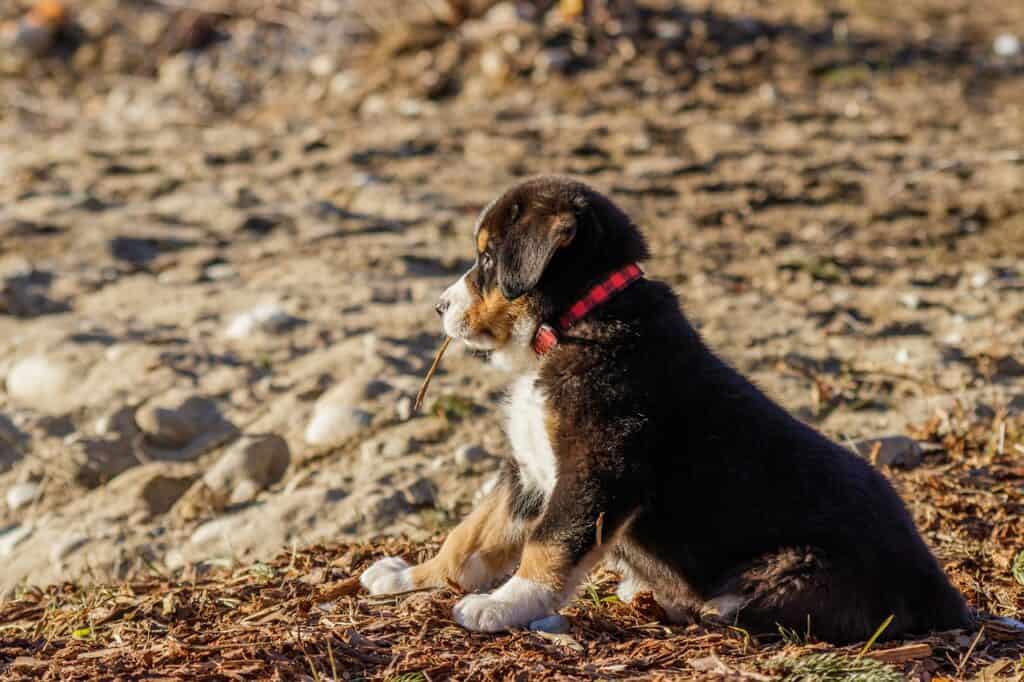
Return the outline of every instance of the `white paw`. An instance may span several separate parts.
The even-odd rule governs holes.
[[[466,596],[455,605],[453,612],[456,622],[470,630],[482,632],[496,632],[517,627],[524,627],[536,620],[553,614],[561,603],[557,595],[542,585],[517,577],[513,577],[496,591],[490,594],[474,594]]]
[[[470,630],[480,632],[498,632],[514,627],[528,625],[529,619],[518,618],[516,604],[495,599],[491,595],[481,594],[471,594],[460,600],[453,609],[454,618],[457,623]]]
[[[619,600],[624,603],[631,603],[637,594],[645,590],[644,585],[639,581],[631,577],[623,577],[620,582],[615,594]]]
[[[387,557],[377,561],[361,574],[360,582],[372,595],[397,593],[414,589],[415,585],[412,578],[410,565],[404,560],[398,557]]]

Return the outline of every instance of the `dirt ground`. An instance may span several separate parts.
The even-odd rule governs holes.
[[[972,604],[995,615],[1020,616],[1024,602],[1024,563],[1011,570],[1024,540],[1024,6],[992,0],[648,2],[599,26],[555,10],[532,20],[508,2],[470,19],[396,12],[390,3],[224,3],[216,16],[181,12],[168,5],[101,1],[80,9],[44,57],[0,42],[0,450],[0,594],[21,598],[2,607],[0,671],[29,675],[16,660],[77,655],[88,678],[104,647],[142,642],[119,614],[76,639],[85,621],[61,618],[81,588],[40,588],[64,582],[114,584],[113,596],[144,580],[183,590],[185,576],[248,575],[284,550],[305,561],[266,578],[282,596],[313,601],[293,581],[348,555],[328,582],[348,578],[381,547],[366,546],[352,559],[349,543],[387,535],[429,542],[462,516],[508,450],[497,413],[505,378],[466,353],[449,352],[420,415],[410,405],[441,336],[432,307],[438,293],[470,264],[472,220],[494,194],[523,175],[570,173],[608,192],[646,231],[653,251],[647,273],[671,283],[712,347],[799,416],[844,443],[903,434],[919,442],[893,441],[899,466],[885,467],[935,551]],[[630,630],[650,621],[620,605],[581,601],[569,609],[578,650],[524,632],[492,641],[457,633],[434,605],[389,605],[348,595],[336,603],[356,612],[332,650],[364,675],[444,677],[463,657],[437,663],[406,652],[411,643],[430,635],[458,647],[491,647],[494,678],[513,671],[511,652],[541,650],[534,675],[786,675],[761,663],[796,642],[745,643],[737,633],[669,628]],[[1024,648],[988,630],[930,639],[930,652],[898,664],[918,677],[1024,673]],[[300,661],[295,648],[263,650],[252,673],[327,675],[324,633]],[[375,640],[371,616],[393,608],[430,610],[424,629]],[[194,664],[225,665],[203,644],[182,640]],[[302,630],[324,622],[304,606],[280,621]],[[275,598],[258,591],[227,597],[256,612]],[[29,3],[0,8],[8,40]],[[611,659],[650,646],[646,664]],[[231,672],[217,667],[163,670],[170,675]],[[173,605],[142,618],[167,619]]]

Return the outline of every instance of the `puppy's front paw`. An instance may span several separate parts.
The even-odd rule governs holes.
[[[414,582],[412,578],[410,565],[404,560],[398,557],[387,557],[377,561],[360,575],[360,582],[372,595],[397,593],[414,589]]]
[[[500,600],[486,594],[471,594],[460,600],[455,606],[453,611],[454,619],[461,625],[470,630],[480,632],[499,632],[514,627],[526,625],[530,620],[517,613],[518,609],[514,603]]]

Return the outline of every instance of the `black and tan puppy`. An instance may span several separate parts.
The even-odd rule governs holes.
[[[560,609],[597,561],[608,558],[624,576],[618,595],[628,601],[638,590],[650,590],[670,615],[681,620],[706,611],[755,631],[775,631],[779,625],[837,643],[868,638],[891,613],[894,617],[885,637],[969,625],[970,613],[919,536],[903,504],[884,478],[867,463],[788,414],[709,350],[684,316],[669,286],[642,277],[634,264],[648,256],[644,239],[628,217],[604,196],[570,178],[540,177],[512,187],[483,211],[475,232],[476,265],[444,293],[438,307],[445,331],[473,348],[490,350],[495,361],[514,373],[507,410],[507,431],[514,454],[493,493],[452,532],[435,558],[414,567],[397,558],[381,559],[362,575],[363,584],[374,594],[456,582],[469,591],[485,590],[512,573],[494,592],[471,594],[455,605],[454,618],[468,629],[493,632],[524,625]]]

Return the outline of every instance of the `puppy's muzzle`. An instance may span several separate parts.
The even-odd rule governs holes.
[[[450,302],[443,294],[438,302],[435,306],[435,310],[439,316],[443,316],[450,306]]]

